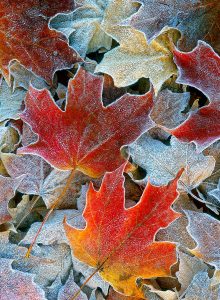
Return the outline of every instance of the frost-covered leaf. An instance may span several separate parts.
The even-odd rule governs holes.
[[[204,154],[207,155],[211,155],[215,158],[216,162],[214,171],[213,172],[210,177],[209,177],[204,181],[203,182],[201,188],[202,188],[202,192],[205,192],[206,196],[206,197],[211,195],[209,193],[213,190],[218,189],[218,184],[220,176],[220,143],[219,141],[215,143],[211,145],[211,146],[204,150]],[[215,199],[217,200],[217,198],[214,198]],[[213,197],[211,198],[213,199]]]
[[[8,259],[12,260],[17,259],[21,259],[19,258],[24,257],[27,249],[26,248],[10,242],[10,229],[3,232],[0,232],[0,258]]]
[[[196,145],[199,151],[202,151],[220,138],[220,128],[219,124],[220,112],[220,58],[209,45],[202,41],[199,41],[198,44],[193,51],[186,53],[174,49],[174,56],[179,72],[178,83],[187,84],[201,90],[209,99],[211,103],[206,106],[202,107],[197,111],[191,113],[186,121],[177,127],[169,131],[170,133],[174,135],[179,139],[186,142],[194,142]]]
[[[219,299],[220,295],[220,286],[212,287],[211,283],[211,279],[209,277],[207,272],[201,271],[196,274],[193,279],[186,292],[184,299],[187,300],[215,300]]]
[[[183,93],[174,93],[167,89],[165,90],[160,91],[155,100],[153,109],[151,113],[151,117],[154,122],[158,125],[166,126],[168,128],[172,128],[177,126],[181,123],[186,119],[186,117],[183,113],[184,110],[187,106],[190,99],[190,93],[187,92]]]
[[[179,266],[179,270],[176,274],[177,277],[181,285],[180,296],[185,291],[193,280],[193,277],[199,272],[208,270],[208,266],[201,260],[197,258],[185,253],[181,251],[179,251],[179,258],[180,262]]]
[[[19,137],[18,133],[15,129],[10,126],[4,126],[7,124],[0,124],[0,151],[10,152],[15,150],[16,146],[17,146],[19,141]],[[1,159],[0,160],[0,175],[8,176],[8,174],[5,168]]]
[[[19,87],[21,87],[26,90],[30,89],[29,88],[30,83],[31,84],[35,87],[39,89],[45,88],[49,88],[49,85],[40,77],[34,74],[34,73],[27,69],[17,61],[15,60],[14,60],[10,63],[9,68],[9,70],[12,81],[12,85],[13,89],[14,90]]]
[[[209,155],[211,155],[216,159],[215,168],[212,174],[207,179],[203,181],[199,188],[198,193],[199,193],[203,196],[204,200],[206,203],[206,205],[216,213],[218,214],[220,210],[220,199],[218,196],[218,189],[220,174],[220,142],[218,141],[206,149],[204,150],[204,154]]]
[[[34,0],[23,0],[21,6],[21,3],[14,1],[10,3],[6,0],[2,0],[0,6],[0,14],[5,17],[0,19],[0,24],[1,34],[0,57],[0,68],[5,78],[9,81],[9,62],[14,59],[17,59],[21,64],[46,80],[47,82],[52,83],[53,76],[56,71],[66,68],[71,68],[74,63],[79,59],[74,50],[69,47],[66,38],[61,34],[53,30],[49,30],[48,23],[49,18],[60,12],[67,12],[74,8],[74,1],[72,0],[61,1],[57,0],[53,1],[47,0],[42,1]]]
[[[220,178],[216,189],[211,190],[208,194],[211,196],[214,196],[212,197],[216,198],[220,205]]]
[[[55,29],[58,31],[63,33],[69,40],[70,46],[74,49],[83,57],[88,53],[97,51],[98,49],[103,48],[110,50],[112,42],[112,38],[104,32],[101,26],[105,11],[108,7],[110,0],[82,0],[76,2],[80,3],[80,7],[76,9],[72,12],[68,14],[59,14],[50,20],[50,27]]]
[[[183,210],[185,209],[192,210],[197,210],[195,205],[194,205],[192,201],[186,193],[182,193],[178,198],[173,205],[173,209],[181,214],[180,218],[171,223],[168,227],[160,229],[156,235],[156,240],[161,241],[169,241],[173,242],[178,243],[178,245],[183,247],[192,248],[196,246],[195,242],[192,238],[187,231],[186,227],[188,224],[188,220]]]
[[[112,288],[110,288],[109,293],[106,300],[140,300],[144,298],[142,298],[133,297],[125,296],[117,292]]]
[[[68,243],[63,226],[63,221],[64,217],[67,217],[71,225],[79,228],[83,228],[85,224],[85,222],[81,214],[78,210],[70,209],[68,210],[55,210],[50,216],[48,220],[45,224],[43,229],[40,233],[38,237],[37,242],[43,245],[50,245],[55,243],[59,244],[64,243]],[[41,225],[41,222],[34,222],[31,226],[24,238],[22,239],[21,243],[25,245],[30,244],[33,240],[37,233],[37,232]]]
[[[0,233],[0,257],[11,261],[13,270],[13,274],[11,274],[12,278],[14,273],[18,271],[26,277],[30,276],[30,274],[34,274],[34,281],[38,287],[44,290],[46,295],[43,299],[52,300],[57,299],[57,296],[60,289],[66,281],[69,275],[70,270],[72,266],[71,254],[69,246],[65,244],[54,244],[49,246],[39,245],[41,246],[36,245],[33,251],[33,255],[28,259],[25,258],[26,248],[10,242],[10,238],[4,241],[2,237],[2,233]],[[19,299],[25,299],[25,290]],[[10,298],[5,298],[8,300],[17,299],[15,296]],[[27,300],[35,299],[33,294],[33,298],[27,298]]]
[[[220,115],[220,100],[216,101],[212,101],[209,105],[202,107],[197,111],[192,112],[189,116],[188,119],[181,124],[177,127],[171,130],[168,130],[170,133],[180,140],[184,142],[194,142],[199,152],[203,151],[206,148],[212,144],[216,141],[220,139],[220,127],[219,123]]]
[[[98,178],[107,171],[111,171],[118,167],[125,159],[121,156],[120,148],[136,139],[141,134],[153,126],[153,123],[149,116],[151,110],[153,105],[153,92],[151,91],[143,95],[136,95],[126,94],[111,105],[104,107],[101,100],[102,96],[102,87],[103,83],[102,78],[91,74],[80,68],[74,78],[69,81],[67,99],[66,110],[62,111],[56,104],[47,90],[37,90],[31,87],[26,98],[26,108],[22,115],[22,119],[32,126],[33,131],[39,135],[37,142],[19,149],[18,153],[39,155],[60,170],[78,170],[91,177]]]
[[[5,177],[0,175],[0,224],[11,220],[11,215],[9,214],[8,207],[8,201],[14,196],[15,192],[22,180],[23,180],[24,176],[21,176],[17,178],[13,179],[9,177]]]
[[[162,83],[172,75],[176,73],[176,65],[173,63],[171,50],[174,44],[179,38],[179,32],[173,29],[165,29],[158,38],[148,45],[144,34],[135,29],[130,26],[122,26],[121,24],[124,20],[132,15],[136,11],[136,7],[132,1],[120,0],[113,0],[110,4],[102,24],[103,29],[117,41],[120,45],[105,54],[103,59],[100,64],[96,67],[95,71],[109,74],[114,80],[115,86],[120,87],[127,86],[132,84],[142,77],[149,78],[153,84],[156,91],[160,89]]]
[[[174,137],[171,138],[169,146],[160,141],[154,139],[148,134],[144,134],[139,139],[129,146],[129,151],[134,162],[147,171],[147,175],[142,181],[146,183],[149,177],[151,183],[158,185],[167,184],[170,180],[174,178],[180,168],[185,168],[185,170],[181,177],[181,181],[190,189],[191,189],[197,186],[206,178],[212,174],[215,164],[214,158],[210,156],[205,156],[202,154],[197,154],[194,146],[186,143],[181,143]],[[179,188],[184,189],[185,187],[179,182]]]
[[[14,299],[19,300],[46,300],[45,294],[43,290],[38,286],[34,282],[34,277],[33,275],[14,270],[12,269],[11,264],[13,260],[8,259],[0,258],[0,266],[1,264],[0,273],[0,289],[1,293],[0,298],[2,300],[10,300]]]
[[[19,224],[19,223],[30,211],[34,203],[35,199],[34,196],[30,201],[30,199],[29,195],[24,195],[23,194],[22,199],[16,206],[11,203],[13,201],[10,201],[9,205],[8,210],[13,220],[13,224]]]
[[[220,51],[220,39],[218,27],[219,17],[220,5],[218,0],[208,1],[210,0],[178,0],[174,2],[171,0],[160,1],[154,0],[138,0],[142,5],[138,12],[132,18],[131,24],[136,28],[144,32],[149,40],[156,37],[165,26],[176,28],[180,30],[182,34],[182,37],[178,43],[178,46],[183,50],[191,50],[196,44],[199,39],[204,40],[210,43],[218,51]]]
[[[190,234],[196,242],[197,246],[191,252],[198,257],[202,259],[207,263],[214,266],[219,270],[220,268],[220,250],[219,246],[220,236],[220,223],[218,220],[207,214],[186,210],[185,212],[188,218],[189,222],[187,229]]]
[[[70,226],[65,222],[64,227],[75,257],[94,268],[98,268],[99,273],[103,279],[107,281],[118,291],[129,296],[134,296],[143,297],[143,293],[140,286],[138,287],[136,283],[137,278],[150,278],[160,276],[170,276],[170,267],[176,262],[175,251],[175,244],[168,242],[158,242],[154,240],[156,232],[161,228],[166,226],[179,217],[179,214],[173,211],[170,206],[175,200],[178,194],[176,189],[178,179],[181,173],[171,182],[167,186],[159,187],[152,186],[149,182],[146,187],[138,204],[126,210],[124,205],[125,201],[124,190],[123,186],[124,178],[122,174],[125,164],[113,172],[105,174],[101,187],[97,192],[91,184],[87,193],[87,201],[83,216],[86,221],[86,226],[83,230]]]
[[[83,284],[86,279],[95,271],[95,268],[90,267],[87,265],[80,261],[72,255],[73,267],[75,271],[80,272],[83,276],[83,278],[81,280],[81,284]],[[91,289],[101,288],[103,292],[104,295],[107,295],[109,287],[109,283],[102,279],[102,277],[97,273],[96,273],[87,284]]]
[[[43,199],[47,207],[50,208],[62,192],[67,182],[70,175],[70,171],[61,171],[56,169],[52,169],[50,173],[45,179],[42,184],[41,189],[39,194]],[[72,181],[65,194],[62,198],[62,202],[57,207],[64,209],[65,208],[72,208],[76,206],[76,201],[80,194],[81,186],[90,180],[90,178],[82,173],[76,172]]]
[[[7,119],[17,119],[19,118],[18,113],[19,113],[23,110],[22,108],[24,107],[23,102],[26,92],[22,89],[18,88],[13,91],[12,90],[7,84],[4,79],[2,83],[0,86],[0,122],[1,122]]]
[[[47,300],[52,300],[56,299],[60,288],[63,286],[62,282],[65,282],[71,268],[72,267],[71,254],[69,246],[65,244],[54,245],[44,246],[46,245],[35,246],[32,253],[33,254],[29,259],[22,257],[13,261],[12,267],[17,270],[28,273],[35,274],[34,280],[38,286],[40,286],[45,292]],[[54,281],[58,284],[53,285]]]
[[[198,89],[204,93],[208,98],[209,96],[210,101],[219,100],[220,94],[220,58],[218,54],[212,49],[212,47],[203,41],[198,41],[197,46],[190,52],[185,53],[178,50],[174,48],[174,59],[179,71],[179,75],[177,79],[179,83],[192,86]]]
[[[61,171],[54,169],[40,157],[31,155],[18,155],[10,153],[2,153],[1,156],[2,161],[9,175],[13,178],[15,178],[23,174],[27,175],[26,176],[21,183],[17,190],[25,194],[29,194],[38,195],[42,197],[47,207],[50,208],[56,200],[61,193],[70,175],[70,171]],[[85,184],[88,178],[82,174],[78,172],[72,182],[66,193],[62,199],[62,203],[60,207],[72,207],[76,204],[76,199],[79,195],[79,192],[81,188],[81,184]]]
[[[156,39],[148,45],[143,33],[140,32],[129,27],[125,27],[118,32],[120,45],[105,54],[103,59],[100,64],[97,65],[95,72],[100,72],[109,74],[114,80],[115,85],[118,87],[122,87],[130,85],[136,82],[142,77],[149,78],[157,93],[163,83],[174,74],[176,74],[176,67],[173,61],[171,49],[173,41],[175,42],[178,38],[178,34],[175,30],[171,29],[164,32]]]
[[[158,288],[154,288],[153,286],[149,285],[144,285],[145,289],[146,289],[145,294],[145,298],[151,300],[177,300],[176,293],[174,291],[168,290],[162,290]]]
[[[65,284],[59,291],[57,300],[72,300],[73,295],[79,290],[79,286],[75,283],[74,279],[73,272],[71,272]],[[86,295],[81,291],[79,296],[75,299],[78,300],[86,300],[88,299]]]

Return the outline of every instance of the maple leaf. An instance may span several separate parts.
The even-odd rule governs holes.
[[[197,209],[193,202],[189,197],[187,193],[181,193],[177,200],[175,202],[172,207],[175,211],[181,213],[181,217],[177,219],[173,222],[167,227],[163,229],[160,229],[156,235],[156,240],[159,241],[168,241],[177,243],[181,246],[189,248],[193,248],[196,245],[194,241],[186,229],[186,227],[188,224],[188,220],[183,210],[185,209],[192,210],[197,210]]]
[[[179,254],[179,262],[180,260],[179,266],[179,270],[176,275],[181,285],[180,296],[185,291],[193,280],[194,276],[199,272],[208,270],[208,266],[201,260],[194,256],[191,256],[185,253],[180,251]]]
[[[176,74],[176,67],[173,61],[170,47],[172,47],[172,43],[178,39],[178,33],[176,30],[170,29],[164,32],[148,45],[144,34],[132,28],[125,27],[122,31],[118,31],[117,40],[119,41],[120,45],[105,54],[103,59],[100,64],[97,65],[95,72],[100,72],[109,74],[114,80],[115,85],[118,87],[124,87],[135,83],[139,79],[143,77],[150,79],[157,93],[163,83],[174,74]]]
[[[187,106],[190,99],[190,93],[187,92],[183,93],[175,93],[167,89],[166,89],[159,92],[154,102],[154,106],[151,115],[152,120],[158,125],[165,126],[169,128],[172,127],[170,128],[177,126],[184,121],[186,117],[185,116],[182,112]]]
[[[197,111],[192,112],[189,116],[187,120],[174,129],[167,131],[184,142],[194,142],[199,151],[203,150],[220,138],[220,127],[219,123],[220,113],[220,88],[219,90],[220,82],[220,58],[206,42],[199,41],[197,47],[192,51],[188,53],[179,52],[178,49],[174,50],[174,58],[179,70],[179,77],[177,78],[177,82],[190,85],[200,90],[208,97],[211,102],[208,105],[201,108]]]
[[[26,176],[18,187],[18,191],[25,194],[37,195],[41,196],[47,207],[50,208],[61,193],[66,184],[67,180],[70,175],[70,171],[62,171],[54,169],[49,165],[41,158],[37,156],[31,155],[18,155],[11,153],[1,153],[1,158],[4,166],[11,178],[15,178],[25,174]],[[63,202],[59,208],[74,206],[74,203],[76,203],[76,199],[79,195],[81,184],[85,184],[90,179],[80,172],[76,172],[74,179],[62,199],[62,203]]]
[[[19,149],[18,153],[29,153],[41,156],[55,167],[62,170],[77,169],[92,177],[99,177],[106,171],[111,171],[118,167],[124,160],[120,152],[120,148],[136,139],[140,134],[154,125],[149,116],[153,103],[153,95],[152,91],[140,96],[126,94],[111,105],[107,107],[103,107],[101,100],[102,90],[102,79],[87,72],[80,67],[74,79],[69,80],[66,110],[64,111],[57,107],[47,90],[40,91],[31,87],[26,98],[26,108],[20,117],[25,121],[32,126],[33,131],[38,134],[39,138],[37,142],[28,146]]]
[[[53,1],[47,0],[40,1],[36,0],[26,0],[22,1],[22,4],[17,1],[2,0],[0,4],[0,12],[1,16],[0,23],[0,28],[1,32],[0,36],[1,40],[0,51],[0,69],[8,82],[10,79],[8,65],[11,60],[15,59],[17,60],[28,69],[33,70],[33,72],[42,77],[48,82],[52,83],[54,73],[58,70],[66,68],[71,68],[74,63],[79,60],[75,51],[69,47],[66,38],[61,34],[53,30],[49,29],[48,24],[49,18],[60,12],[67,12],[74,8],[74,0],[61,1],[57,0]]]
[[[208,192],[209,195],[212,196],[217,199],[220,204],[220,178],[217,186],[216,189],[214,189]]]
[[[13,260],[9,259],[0,258],[1,269],[0,270],[0,282],[1,296],[1,300],[7,300],[11,299],[22,300],[26,299],[41,300],[46,300],[45,294],[43,290],[34,283],[34,276],[30,274],[26,274],[12,269],[11,263],[12,265]]]
[[[5,188],[3,188],[1,189],[0,198],[0,224],[2,224],[6,222],[11,220],[11,216],[8,211],[8,201],[15,195],[15,191],[19,185],[22,180],[23,180],[24,176],[21,176],[17,178],[13,179],[12,179],[9,177],[5,177],[0,175],[0,186]]]
[[[79,288],[79,287],[75,282],[74,275],[73,277],[73,272],[71,272],[68,279],[67,280],[65,284],[59,291],[57,300],[70,300],[72,296]],[[79,296],[75,299],[78,300],[88,300],[87,296],[82,291]]]
[[[215,266],[216,269],[220,270],[220,259],[219,261],[220,254],[219,250],[220,230],[220,222],[216,219],[209,215],[205,213],[195,212],[186,210],[185,212],[188,218],[189,222],[187,229],[190,234],[197,243],[197,247],[190,252],[200,258],[211,265]]]
[[[205,150],[204,149],[204,154],[207,155],[211,155],[215,158],[216,162],[215,164],[215,168],[211,176],[209,177],[204,181],[203,182],[201,186],[203,194],[204,192],[207,198],[210,192],[211,193],[212,199],[217,199],[218,197],[218,192],[217,194],[219,178],[220,168],[220,141],[217,141]],[[220,198],[219,201],[215,202],[216,204],[220,204]],[[214,194],[212,195],[211,191],[215,190]]]
[[[192,300],[211,299],[219,299],[220,293],[220,286],[219,284],[215,286],[212,283],[213,280],[209,278],[209,274],[208,273],[204,271],[200,271],[195,275],[187,289],[185,295],[184,299],[187,300]]]
[[[113,286],[115,290],[129,296],[134,296],[143,297],[142,293],[136,284],[137,278],[150,278],[160,276],[170,276],[170,266],[175,263],[176,259],[175,250],[175,244],[168,242],[155,242],[154,239],[156,233],[161,227],[165,227],[181,215],[173,211],[170,207],[178,195],[176,188],[181,171],[176,179],[169,183],[169,185],[161,187],[156,187],[148,183],[138,204],[128,209],[124,207],[125,200],[123,184],[124,178],[122,174],[125,165],[123,165],[112,173],[106,173],[103,179],[102,185],[97,192],[91,183],[87,195],[87,202],[83,215],[86,221],[86,227],[83,229],[78,229],[71,226],[64,222],[64,227],[75,257],[93,267],[97,268],[101,276]]]
[[[136,11],[137,7],[132,1],[118,0],[113,0],[106,11],[105,16],[101,25],[104,31],[108,34],[121,45],[106,53],[101,63],[97,65],[95,72],[100,72],[109,74],[114,80],[115,86],[120,87],[131,85],[143,77],[149,78],[153,84],[156,91],[158,91],[165,80],[176,73],[176,67],[173,61],[170,49],[180,36],[177,30],[166,28],[155,41],[148,45],[147,41],[144,34],[135,29],[130,26],[122,26],[123,21],[132,15]]]
[[[28,261],[24,256],[14,257],[13,268],[19,271],[24,272],[35,274],[34,280],[38,286],[44,290],[46,294],[46,299],[57,299],[58,290],[63,286],[63,282],[65,282],[70,270],[72,266],[71,255],[70,249],[68,245],[64,243],[45,246],[47,245],[40,245],[36,246],[31,257]],[[15,297],[11,299],[16,299]]]
[[[14,151],[18,142],[19,142],[19,138],[18,133],[15,129],[10,126],[4,126],[7,124],[1,124],[0,127],[0,147],[1,151],[10,152],[10,151]],[[6,171],[1,159],[0,160],[0,174],[3,175],[8,176],[8,175],[7,171]]]
[[[69,40],[70,46],[74,49],[83,57],[88,53],[97,51],[98,49],[103,48],[110,50],[112,42],[112,38],[104,32],[101,26],[102,21],[106,10],[109,4],[110,0],[84,0],[80,2],[81,6],[72,12],[68,14],[59,14],[50,20],[50,26],[58,31],[62,32]]]
[[[220,101],[215,101],[217,102],[212,102],[208,105],[201,108],[196,112],[191,113],[187,120],[177,127],[171,130],[166,130],[170,133],[179,139],[184,142],[194,142],[199,152],[203,151],[206,148],[212,144],[220,138],[220,126],[219,122],[220,116]]]
[[[22,88],[26,90],[30,89],[29,88],[30,83],[31,84],[36,88],[40,89],[45,88],[51,89],[51,87],[40,77],[35,74],[29,70],[28,70],[16,60],[13,60],[9,65],[9,69],[11,81],[11,85],[13,89],[13,91],[17,88],[23,87]]]
[[[219,100],[220,94],[220,58],[218,54],[212,49],[212,47],[203,41],[198,41],[197,46],[190,52],[182,52],[177,49],[173,49],[174,60],[178,68],[179,75],[176,81],[181,84],[193,86],[201,91],[212,101]]]
[[[211,175],[214,169],[215,163],[215,159],[211,156],[204,156],[202,153],[197,155],[194,145],[190,145],[179,141],[174,137],[171,138],[169,146],[160,141],[152,138],[149,134],[143,134],[142,136],[129,146],[129,152],[134,162],[147,171],[147,175],[142,182],[146,183],[149,176],[151,183],[158,185],[166,184],[175,177],[180,168],[186,168],[181,177],[181,181],[191,190],[200,184],[203,180]],[[184,189],[183,183],[179,183],[179,188]]]
[[[44,227],[44,230],[42,230],[38,237],[38,244],[47,245],[49,245],[57,243],[57,244],[68,243],[67,238],[66,238],[62,222],[65,216],[71,220],[70,222],[72,226],[78,227],[79,228],[83,228],[85,224],[85,222],[78,210],[70,209],[63,209],[61,210],[60,209],[53,211]],[[42,222],[34,222],[31,226],[24,238],[22,239],[21,243],[27,245],[31,243],[36,235],[37,232],[40,227],[41,223]],[[43,211],[42,216],[45,215]],[[70,217],[74,216],[72,219]],[[53,229],[56,228],[56,230]]]
[[[0,148],[4,150],[6,152],[12,152],[15,150],[15,146],[19,141],[18,133],[15,129],[10,126],[3,126],[6,124],[1,124],[0,127]]]
[[[178,0],[174,2],[171,0],[160,1],[152,0],[138,0],[142,5],[138,12],[131,18],[131,25],[139,30],[144,32],[148,40],[151,40],[158,36],[159,32],[166,26],[176,28],[181,31],[182,37],[178,42],[178,46],[183,50],[189,51],[195,46],[198,40],[204,40],[210,43],[219,51],[220,49],[218,24],[220,15],[220,4],[218,0],[208,1],[210,0],[194,0],[196,1],[189,0],[181,1],[183,0]]]
[[[10,87],[9,88],[7,84],[4,79],[2,83],[0,86],[0,122],[10,118],[17,119],[19,118],[18,113],[22,112],[22,102],[25,96],[26,92],[22,89],[17,89],[13,92]]]
[[[215,167],[212,174],[207,179],[203,181],[199,187],[197,188],[197,192],[199,196],[203,201],[207,207],[213,211],[214,213],[219,214],[218,210],[220,209],[220,199],[218,196],[218,184],[219,180],[220,164],[220,142],[218,141],[213,144],[209,147],[203,152],[205,155],[211,155],[215,158],[216,164],[215,162]],[[211,193],[214,192],[213,194]]]

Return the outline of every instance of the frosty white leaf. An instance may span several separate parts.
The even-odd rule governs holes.
[[[187,92],[183,93],[174,93],[167,89],[159,92],[157,97],[156,97],[153,109],[151,113],[151,117],[156,124],[159,125],[164,126],[168,128],[172,128],[176,127],[186,119],[187,115],[185,115],[181,112],[187,107],[190,97],[190,93]]]
[[[219,299],[220,295],[220,291],[219,286],[214,288],[211,285],[211,280],[209,277],[207,272],[201,271],[196,274],[186,292],[184,300],[209,300]]]
[[[208,266],[201,260],[195,257],[189,255],[181,251],[179,251],[179,258],[180,262],[179,266],[179,270],[176,274],[176,275],[178,279],[181,284],[181,288],[180,293],[181,294],[187,289],[197,272],[203,271],[207,271],[208,270]]]
[[[220,222],[216,219],[212,217],[207,214],[185,210],[185,212],[188,218],[189,222],[187,229],[190,234],[193,238],[196,241],[197,245],[195,249],[191,250],[192,253],[203,260],[211,265],[215,266],[216,269],[220,270],[220,249],[219,245],[220,237]]]
[[[38,237],[37,242],[44,245],[49,245],[55,243],[61,244],[62,243],[68,243],[63,226],[63,223],[64,217],[67,217],[69,223],[73,226],[75,226],[79,228],[83,228],[85,226],[85,222],[81,215],[81,213],[77,210],[70,209],[68,210],[55,210],[50,216],[48,220],[45,224],[43,229],[40,233]],[[40,228],[41,222],[36,222],[31,225],[31,227],[21,242],[23,244],[30,244],[33,240],[36,235],[39,228]]]
[[[1,122],[7,119],[17,119],[19,118],[18,114],[22,111],[22,103],[27,92],[22,89],[18,88],[13,91],[12,90],[7,84],[5,80],[4,79],[2,83],[0,86],[0,122]]]
[[[206,178],[212,174],[215,164],[215,159],[210,156],[206,156],[197,153],[195,147],[191,144],[189,144],[180,142],[173,136],[170,141],[170,145],[166,145],[162,142],[154,139],[148,134],[144,134],[139,139],[129,146],[129,150],[133,161],[147,171],[147,176],[141,181],[146,183],[149,178],[152,183],[156,185],[165,185],[176,176],[177,172],[182,168],[186,168],[180,179],[189,189],[191,189],[197,186]],[[179,183],[179,188],[184,189],[184,186]]]
[[[110,0],[85,0],[81,1],[82,6],[72,12],[68,14],[59,14],[52,18],[50,22],[50,26],[58,31],[62,32],[69,40],[69,45],[73,48],[83,57],[88,53],[97,51],[98,49],[103,48],[110,50],[112,42],[112,38],[105,33],[101,27],[101,23],[103,19],[105,11],[107,8]]]

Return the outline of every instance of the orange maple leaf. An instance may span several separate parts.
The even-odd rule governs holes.
[[[91,183],[87,195],[87,200],[85,209],[83,215],[86,221],[86,225],[85,229],[78,229],[68,225],[64,220],[64,227],[75,257],[93,267],[97,268],[101,276],[113,286],[115,290],[128,296],[144,297],[141,289],[136,282],[138,278],[150,278],[170,275],[170,268],[176,261],[176,247],[174,243],[168,242],[157,242],[154,240],[156,232],[161,228],[167,226],[181,215],[174,211],[170,207],[177,197],[178,193],[176,189],[178,179],[182,172],[179,172],[178,176],[166,186],[156,187],[148,183],[138,204],[128,209],[124,207],[125,197],[125,193],[123,185],[124,181],[123,173],[124,165],[111,173],[106,173],[100,188],[97,192]]]

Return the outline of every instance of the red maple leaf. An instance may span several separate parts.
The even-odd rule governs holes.
[[[179,76],[177,80],[178,83],[189,85],[195,87],[201,91],[209,98],[210,102],[208,105],[201,108],[197,111],[192,113],[187,120],[172,130],[167,130],[179,139],[185,142],[194,142],[200,151],[207,147],[220,138],[220,121],[219,123],[220,115],[220,58],[209,45],[199,40],[197,47],[192,51],[187,53],[181,52],[176,49],[174,51],[174,59],[178,67],[179,72]]]
[[[201,151],[203,150],[216,141],[220,138],[220,122],[219,124],[220,116],[220,101],[216,101],[210,103],[210,104],[201,108],[196,112],[192,113],[187,120],[180,125],[174,129],[169,131],[173,135],[179,139],[184,142],[194,142],[196,145],[198,150]]]
[[[41,1],[37,0],[26,0],[18,1],[14,0],[10,1],[6,0],[1,0],[0,3],[0,60],[0,67],[6,79],[9,80],[9,74],[8,65],[11,60],[16,59],[28,69],[30,69],[50,83],[52,82],[53,76],[56,71],[66,68],[71,68],[74,63],[79,59],[75,51],[68,46],[67,39],[61,34],[54,30],[50,30],[48,26],[49,18],[60,12],[68,12],[74,8],[74,1],[72,0],[61,1],[57,0],[45,0]]]
[[[120,99],[105,108],[101,102],[103,81],[102,78],[91,74],[80,68],[74,79],[69,81],[66,109],[64,112],[57,106],[47,90],[37,90],[32,87],[30,88],[26,98],[26,109],[20,117],[25,121],[32,126],[33,131],[38,134],[39,138],[37,142],[19,149],[18,153],[29,153],[38,155],[42,157],[57,168],[62,170],[77,169],[92,177],[98,177],[102,175],[107,171],[111,171],[115,169],[123,163],[124,159],[121,154],[120,149],[123,145],[127,145],[136,139],[139,135],[153,126],[153,122],[150,118],[149,115],[153,105],[153,95],[152,91],[140,96],[127,94],[123,95]]]
[[[212,48],[212,47],[203,41],[199,41],[196,47],[190,52],[183,52],[176,50],[175,48],[173,52],[174,56],[174,60],[178,68],[179,74],[177,81],[179,83],[192,86],[198,89],[204,93],[211,101],[215,100],[219,100],[220,94],[220,58],[216,52]]]

